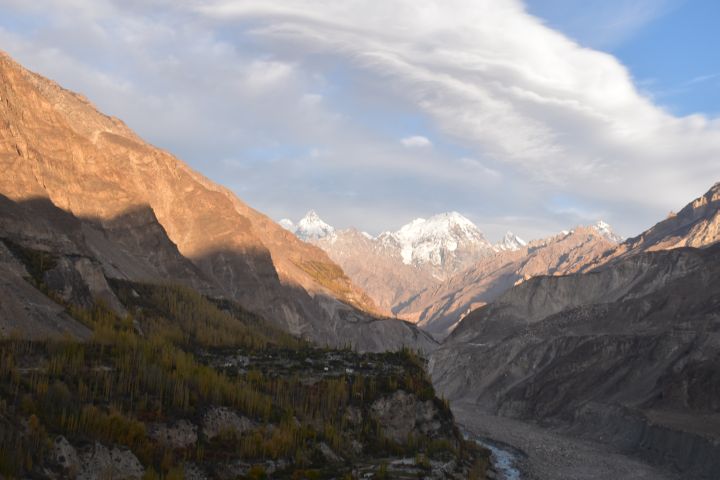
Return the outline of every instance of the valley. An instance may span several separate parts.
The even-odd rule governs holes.
[[[609,478],[710,480],[720,473],[720,183],[636,237],[624,240],[603,220],[527,241],[509,232],[494,245],[471,220],[457,212],[438,213],[375,236],[353,228],[336,229],[313,211],[297,222],[271,219],[169,153],[144,141],[120,120],[100,113],[88,100],[27,69],[2,52],[0,66],[0,476],[9,478],[144,479],[385,479],[389,478],[547,480]],[[476,439],[501,445],[501,464]]]

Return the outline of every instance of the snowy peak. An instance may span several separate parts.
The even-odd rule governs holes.
[[[521,249],[527,245],[527,242],[522,239],[510,231],[508,231],[505,235],[493,248],[497,251],[516,251]]]
[[[335,232],[334,228],[322,220],[314,210],[310,210],[297,224],[295,228],[295,234],[301,239],[305,241],[317,240],[331,235]]]
[[[423,263],[430,263],[437,266],[444,264],[444,258],[458,250],[474,250],[492,248],[481,232],[473,222],[455,211],[436,215],[428,219],[418,218],[407,224],[391,235],[400,244],[402,260],[404,264]]]
[[[596,224],[591,227],[593,229],[603,237],[608,240],[614,243],[620,243],[624,241],[624,238],[614,232],[611,226],[602,220],[599,220]]]
[[[293,233],[295,233],[296,229],[296,227],[293,221],[289,219],[285,218],[283,218],[278,222],[281,227]]]

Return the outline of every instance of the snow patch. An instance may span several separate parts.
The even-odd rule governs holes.
[[[527,242],[510,231],[508,231],[503,238],[493,247],[497,251],[516,251],[521,249],[527,246]]]

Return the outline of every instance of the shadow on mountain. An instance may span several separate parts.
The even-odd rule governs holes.
[[[477,412],[540,423],[580,437],[608,443],[614,447],[678,469],[692,478],[717,478],[720,471],[720,315],[720,243],[700,249],[687,247],[637,254],[585,274],[535,277],[508,291],[491,304],[477,310],[466,317],[434,355],[433,373],[437,388],[451,400],[471,403]],[[482,371],[474,371],[474,365],[483,365]]]
[[[337,299],[327,292],[319,291],[310,293],[300,285],[282,282],[268,250],[256,248],[230,249],[212,249],[190,259],[183,255],[169,237],[150,206],[140,205],[111,218],[78,217],[56,206],[48,198],[36,197],[16,202],[0,194],[0,238],[34,250],[48,252],[60,259],[52,269],[41,272],[38,282],[52,282],[53,290],[60,293],[65,301],[85,306],[99,297],[120,312],[124,309],[107,284],[107,277],[142,282],[171,282],[189,286],[208,296],[230,299],[287,331],[322,345],[339,346],[350,345],[366,351],[392,350],[405,346],[426,352],[435,348],[435,342],[411,324],[396,320],[376,317]]]

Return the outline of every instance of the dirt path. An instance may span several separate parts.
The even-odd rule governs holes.
[[[521,480],[681,480],[680,476],[661,470],[639,460],[615,451],[611,447],[593,442],[566,437],[540,428],[536,426],[510,419],[479,414],[469,405],[455,404],[452,408],[459,423],[473,434],[506,444],[521,451],[515,455],[515,466],[521,471]]]

